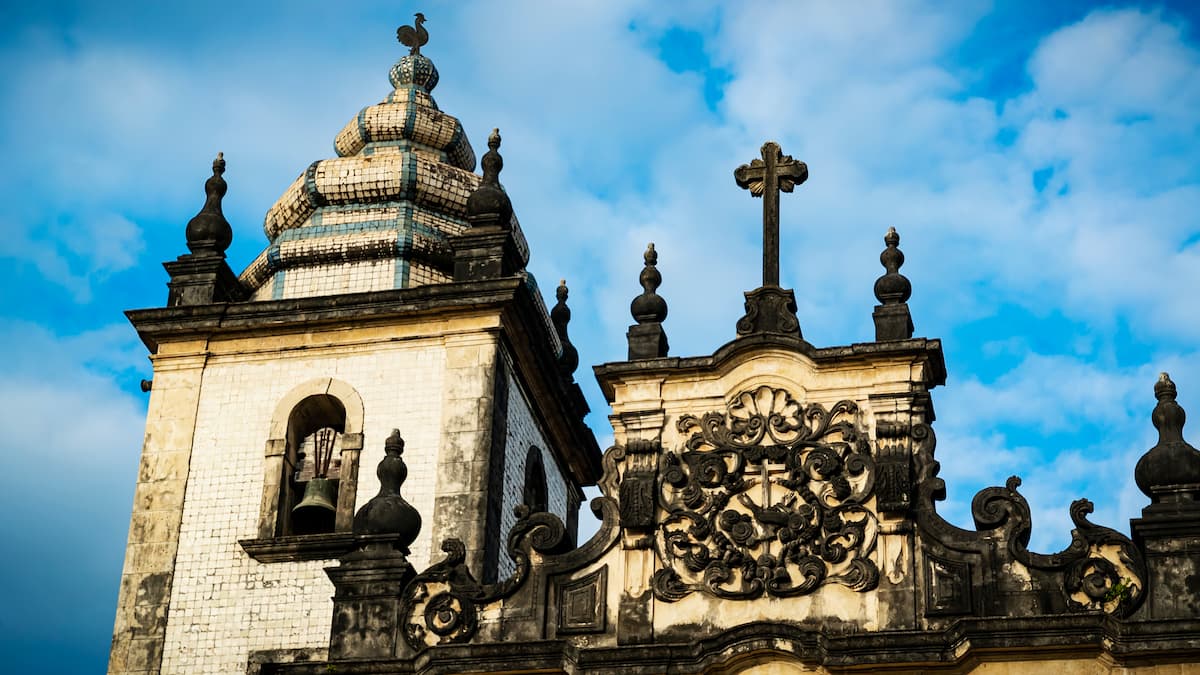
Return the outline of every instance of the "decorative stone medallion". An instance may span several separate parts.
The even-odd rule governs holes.
[[[811,593],[825,583],[837,583],[859,592],[875,589],[879,576],[877,565],[868,557],[875,545],[879,521],[866,504],[874,490],[875,468],[865,436],[855,422],[857,407],[852,401],[840,401],[828,410],[818,403],[800,404],[788,391],[764,386],[737,394],[725,413],[711,412],[699,417],[684,415],[677,421],[677,430],[688,437],[680,451],[666,453],[660,463],[657,488],[663,515],[656,531],[656,549],[663,567],[654,574],[652,586],[656,597],[672,603],[697,590],[726,600],[797,596]]]

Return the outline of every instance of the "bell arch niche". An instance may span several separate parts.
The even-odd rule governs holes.
[[[253,557],[263,562],[335,558],[351,545],[351,527],[355,506],[360,452],[363,446],[362,426],[364,413],[361,396],[349,385],[333,378],[319,378],[297,386],[280,400],[273,415],[265,447],[263,492],[256,540],[242,540],[242,547]]]

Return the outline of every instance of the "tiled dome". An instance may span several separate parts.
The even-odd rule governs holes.
[[[450,281],[451,272],[449,238],[469,227],[466,218],[466,199],[481,183],[475,173],[476,157],[459,120],[440,111],[430,93],[440,78],[430,59],[416,52],[403,57],[390,69],[389,78],[394,89],[381,103],[364,108],[338,133],[334,144],[338,157],[313,162],[286,190],[265,216],[264,230],[271,243],[240,276],[255,301],[403,288]],[[513,226],[522,247],[524,243],[514,216]]]

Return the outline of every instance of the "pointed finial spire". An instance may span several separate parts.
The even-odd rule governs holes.
[[[213,175],[205,182],[206,201],[198,214],[191,219],[187,225],[185,234],[189,250],[195,253],[223,254],[232,241],[232,228],[222,213],[222,200],[227,191],[227,185],[222,176],[225,171],[226,165],[222,152],[218,152],[212,164]]]
[[[661,284],[662,278],[656,267],[658,256],[653,243],[649,243],[644,255],[644,267],[639,276],[639,282],[643,289],[643,293],[636,297],[631,304],[631,312],[634,318],[639,324],[660,323],[665,320],[668,310],[665,300],[655,292]]]
[[[1155,396],[1158,402],[1152,414],[1152,422],[1160,434],[1158,443],[1142,456],[1135,468],[1135,480],[1138,486],[1152,501],[1152,506],[1166,502],[1196,501],[1200,496],[1200,453],[1183,438],[1183,428],[1186,421],[1186,412],[1176,401],[1177,389],[1167,373],[1162,372],[1154,387]]]
[[[483,172],[483,182],[488,185],[501,188],[498,177],[503,167],[503,159],[499,152],[501,144],[501,138],[498,128],[494,128],[488,138],[487,143],[489,150],[484,156],[481,161]]]
[[[385,455],[378,465],[377,474],[380,481],[380,492],[364,505],[354,517],[353,528],[354,535],[388,535],[393,537],[392,546],[407,555],[409,545],[416,539],[421,527],[421,515],[400,494],[401,487],[407,477],[408,469],[402,457],[405,443],[398,429],[394,429],[384,444]]]
[[[911,297],[911,282],[898,271],[905,261],[904,255],[898,247],[900,239],[895,227],[890,227],[884,238],[886,247],[880,256],[880,261],[887,271],[875,282],[874,293],[881,304],[888,305],[904,303]]]
[[[874,318],[876,329],[876,341],[907,339],[913,336],[913,327],[907,301],[911,296],[911,282],[898,271],[905,261],[904,255],[898,247],[900,239],[895,227],[889,227],[884,239],[886,247],[880,255],[880,261],[886,271],[874,284],[874,293],[881,304],[875,307]]]
[[[503,228],[509,228],[512,215],[511,201],[499,181],[499,175],[503,167],[503,159],[499,152],[501,137],[498,129],[494,129],[488,139],[489,150],[482,159],[483,176],[480,186],[469,195],[467,202],[467,218],[473,227],[485,225],[497,225]]]
[[[627,335],[629,346],[629,360],[638,359],[665,357],[668,351],[668,343],[661,325],[669,313],[666,301],[656,292],[662,281],[661,273],[657,270],[658,254],[652,241],[644,253],[644,267],[639,276],[639,281],[644,291],[631,302],[631,312],[638,325],[631,326]]]
[[[564,379],[572,379],[574,373],[578,366],[579,358],[577,350],[571,342],[568,336],[568,324],[571,318],[571,312],[566,303],[569,291],[564,278],[556,289],[556,296],[557,302],[551,311],[551,319],[562,346],[562,353],[559,358],[558,363],[559,370]]]

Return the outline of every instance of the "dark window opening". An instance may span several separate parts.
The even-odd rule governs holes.
[[[548,487],[541,452],[537,447],[531,446],[528,451],[525,466],[525,478],[523,492],[523,503],[528,506],[532,513],[548,511]]]

